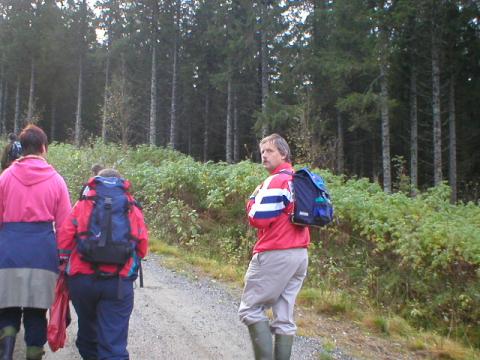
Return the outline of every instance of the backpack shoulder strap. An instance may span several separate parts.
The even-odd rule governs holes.
[[[8,157],[9,161],[13,161],[12,162],[21,156],[22,150],[21,143],[18,141],[14,141],[10,143],[10,147],[8,153]]]
[[[93,190],[88,183],[84,183],[79,193],[79,197],[78,199],[79,201],[84,200],[91,200],[95,201],[97,198],[96,192],[94,188]]]
[[[89,229],[92,215],[95,208],[97,198],[95,189],[91,189],[86,182],[82,187],[79,196],[78,202],[85,205],[88,201],[92,202],[92,206],[89,212],[82,211],[79,215],[88,219],[86,223],[86,230],[76,233],[77,242],[80,237],[89,235],[90,233]],[[78,220],[74,220],[76,221],[78,227]]]
[[[292,177],[295,173],[295,171],[290,171],[286,169],[283,169],[282,171],[281,169],[279,173],[284,173],[290,175],[292,175]]]
[[[104,247],[105,246],[107,242],[111,242],[112,240],[112,198],[110,197],[105,197],[104,204],[104,209],[105,211],[103,221],[101,227],[101,236],[99,241],[99,245],[100,247]]]
[[[128,190],[129,189],[125,189],[125,194],[127,198],[129,207],[134,206],[141,210],[143,210],[143,208],[140,202],[138,202]]]

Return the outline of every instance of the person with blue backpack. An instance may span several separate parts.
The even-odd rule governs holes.
[[[22,156],[22,147],[20,142],[15,134],[16,133],[10,133],[8,136],[9,143],[5,147],[2,154],[1,159],[1,167],[3,171],[10,166],[12,162],[16,160]]]
[[[271,134],[260,141],[260,149],[263,167],[269,172],[269,176],[256,189],[249,198],[246,208],[250,225],[257,229],[257,240],[253,249],[253,255],[245,276],[245,284],[238,312],[241,321],[248,327],[256,359],[289,359],[296,330],[293,314],[295,302],[307,273],[308,259],[307,249],[310,243],[309,228],[292,223],[293,201],[291,184],[294,172],[291,162],[290,150],[287,142],[279,134]],[[270,322],[264,311],[271,308],[273,312],[273,320]],[[273,346],[272,333],[276,341]]]
[[[60,260],[66,264],[65,270],[70,297],[78,318],[78,329],[76,345],[83,359],[110,359],[120,360],[129,359],[127,346],[129,321],[134,302],[133,283],[137,277],[141,258],[145,257],[148,246],[148,234],[141,208],[129,192],[130,182],[122,178],[115,169],[104,169],[88,181],[87,186],[58,233]]]

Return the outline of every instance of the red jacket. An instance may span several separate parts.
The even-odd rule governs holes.
[[[257,235],[258,239],[253,249],[253,253],[294,248],[308,248],[310,241],[310,236],[308,227],[299,226],[291,223],[290,218],[293,208],[291,185],[293,169],[290,163],[283,163],[277,167],[265,181],[261,185],[257,193],[252,194],[247,204],[247,212],[249,221],[252,226],[258,229]]]
[[[60,258],[64,260],[68,260],[66,271],[68,275],[87,274],[94,274],[95,272],[89,262],[83,261],[77,251],[75,238],[76,234],[84,232],[88,230],[88,223],[93,207],[94,200],[88,198],[95,195],[94,185],[95,179],[91,178],[86,189],[86,193],[87,199],[78,201],[74,206],[71,213],[58,232],[57,236]],[[133,257],[129,259],[120,272],[120,277],[135,277],[138,268],[139,258],[143,258],[146,256],[148,247],[148,233],[142,212],[137,206],[131,206],[128,216],[129,218],[132,236],[137,239],[136,253]],[[117,265],[102,265],[98,268],[101,272],[114,273],[117,271]],[[128,200],[133,203],[134,199],[128,191],[130,183],[125,179],[125,186],[127,193]]]

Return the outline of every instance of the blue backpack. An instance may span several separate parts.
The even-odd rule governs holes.
[[[295,224],[305,226],[321,227],[325,226],[333,221],[334,213],[333,205],[328,190],[322,177],[313,173],[307,168],[302,168],[294,173],[292,181],[294,210],[290,220]]]
[[[11,144],[10,151],[9,149],[8,156],[8,161],[11,162],[12,162],[22,156],[22,147],[20,142],[18,141],[13,141]]]
[[[111,177],[96,177],[94,185],[95,195],[82,197],[85,200],[94,200],[94,206],[90,215],[88,230],[82,233],[77,234],[77,249],[83,260],[92,263],[95,269],[98,265],[105,264],[117,265],[120,269],[134,253],[135,245],[131,235],[130,224],[128,216],[130,208],[133,204],[130,202],[126,192],[123,179]]]

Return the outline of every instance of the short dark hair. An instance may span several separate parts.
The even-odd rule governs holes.
[[[91,170],[94,176],[98,175],[99,172],[104,169],[103,165],[96,163],[92,165]]]
[[[45,146],[45,150],[49,149],[48,148],[48,140],[47,136],[43,130],[39,127],[32,124],[28,124],[22,131],[19,136],[19,139],[22,146],[22,155],[42,154],[42,147]]]
[[[15,133],[9,133],[8,136],[9,141],[11,141],[12,142],[17,140],[17,137]]]
[[[277,149],[282,156],[285,156],[285,161],[291,163],[291,152],[288,144],[284,138],[278,134],[274,133],[270,135],[263,138],[260,142],[260,146],[266,143],[272,143]]]

